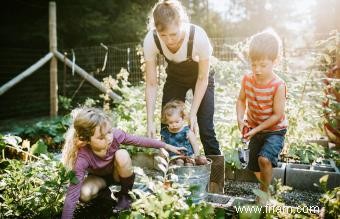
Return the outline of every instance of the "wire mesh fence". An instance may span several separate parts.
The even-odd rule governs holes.
[[[96,46],[62,50],[63,54],[93,76],[100,81],[104,78],[110,75],[114,77],[120,72],[121,68],[127,69],[130,74],[129,80],[133,86],[145,80],[141,67],[141,43],[134,42],[132,43],[126,43],[110,45],[100,45]],[[46,65],[31,76],[27,78],[11,89],[11,90],[0,96],[0,120],[7,119],[13,117],[24,116],[48,115],[49,109],[49,67]],[[34,63],[40,58],[47,53],[47,51],[27,49],[7,49],[5,52],[3,49],[0,57],[0,83],[4,84]],[[61,62],[58,63],[58,80],[59,94],[68,97],[73,98],[75,102],[82,102],[88,97],[98,97],[100,92],[77,74]],[[307,58],[311,64],[314,54],[319,51],[313,47],[295,49],[285,45],[284,50],[284,56],[289,57],[290,63],[281,62],[293,70],[305,70],[309,67],[306,63]],[[246,38],[212,38],[211,40],[214,50],[213,55],[218,59],[224,61],[230,61],[239,58],[231,48],[230,46],[234,45],[239,42],[244,42]],[[159,61],[164,64],[164,59]],[[316,70],[319,67],[314,66]]]

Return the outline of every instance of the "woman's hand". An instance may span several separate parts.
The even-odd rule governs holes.
[[[155,138],[156,136],[156,130],[155,126],[153,122],[149,123],[148,122],[147,129],[147,136],[150,138]]]
[[[193,131],[195,135],[198,134],[198,130],[197,117],[195,113],[195,115],[191,114],[190,113],[189,121],[190,125],[189,123],[191,131]]]
[[[184,147],[177,147],[167,144],[166,144],[164,148],[167,150],[179,155],[182,154],[181,151],[186,151],[188,150]]]

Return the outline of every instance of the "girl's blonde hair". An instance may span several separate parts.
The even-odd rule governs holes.
[[[249,46],[249,57],[251,61],[258,61],[264,59],[269,59],[273,61],[277,59],[279,55],[281,48],[281,40],[277,33],[273,30],[273,29],[269,28],[265,30],[252,36],[251,39]]]
[[[178,100],[174,100],[165,104],[165,105],[162,110],[162,114],[161,121],[164,125],[165,124],[167,123],[167,117],[170,116],[174,115],[176,113],[180,115],[183,119],[186,119],[187,117],[187,115],[185,111],[185,105],[183,101]]]
[[[101,110],[93,108],[82,107],[74,109],[71,113],[71,124],[65,135],[65,141],[64,146],[62,152],[62,162],[66,168],[72,170],[74,167],[75,162],[77,157],[78,151],[81,147],[79,143],[82,142],[89,142],[92,135],[94,135],[95,129],[98,125],[102,126],[112,124],[110,117]]]
[[[165,30],[168,26],[174,22],[179,25],[179,24],[189,22],[189,19],[185,9],[181,3],[177,0],[160,0],[153,8],[149,16],[149,22],[148,26],[149,30],[156,28],[158,30],[156,31],[161,31]]]

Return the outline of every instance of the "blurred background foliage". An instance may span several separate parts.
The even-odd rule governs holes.
[[[241,37],[248,36],[269,26],[273,27],[282,36],[294,38],[296,43],[302,43],[309,44],[305,37],[312,36],[317,39],[331,30],[340,28],[340,23],[336,13],[340,10],[340,0],[303,0],[299,1],[287,0],[182,0],[191,18],[192,22],[201,26],[208,32],[209,37]],[[59,49],[98,45],[102,42],[109,43],[137,42],[142,40],[147,30],[147,17],[156,0],[103,0],[99,2],[95,0],[57,0],[57,13],[58,45]],[[9,0],[2,2],[1,11],[0,47],[15,48],[48,48],[48,0]]]

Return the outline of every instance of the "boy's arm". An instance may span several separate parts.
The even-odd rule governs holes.
[[[283,84],[278,87],[276,94],[275,92],[275,94],[273,102],[273,114],[266,120],[262,123],[256,127],[254,128],[246,134],[245,135],[246,138],[250,137],[261,131],[266,129],[276,124],[281,119],[284,114],[285,107],[286,101],[286,89],[284,84]]]
[[[243,84],[242,82],[241,87],[237,101],[236,105],[237,119],[239,130],[242,130],[244,125],[244,116],[246,108],[246,97]]]
[[[193,148],[194,152],[194,154],[195,156],[199,155],[199,144],[198,144],[196,136],[193,131],[189,130],[187,136]]]

